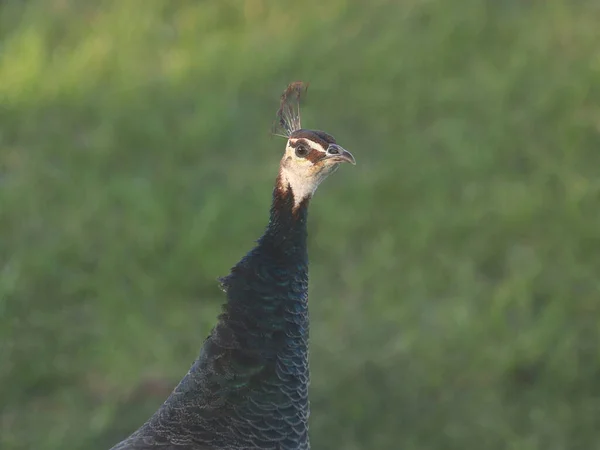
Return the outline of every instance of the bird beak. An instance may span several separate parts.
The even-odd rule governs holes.
[[[355,159],[351,153],[340,146],[336,144],[330,144],[327,150],[327,158],[335,162],[347,162],[353,165],[357,165]]]

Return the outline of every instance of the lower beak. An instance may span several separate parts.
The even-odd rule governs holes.
[[[347,162],[353,164],[351,165],[356,165],[356,161],[351,153],[340,146],[335,144],[334,144],[329,147],[335,146],[336,152],[332,154],[328,154],[328,159],[329,159],[335,162]]]

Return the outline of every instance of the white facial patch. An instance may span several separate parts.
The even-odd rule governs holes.
[[[307,158],[296,156],[296,149],[288,144],[285,154],[281,162],[280,170],[283,189],[291,188],[294,198],[295,206],[297,206],[306,198],[313,195],[319,185],[338,165],[337,163],[329,163],[322,160],[315,164]],[[309,140],[302,139],[303,143],[309,147],[310,151],[315,150],[326,154],[325,149],[318,144]],[[290,140],[293,143],[297,140]]]

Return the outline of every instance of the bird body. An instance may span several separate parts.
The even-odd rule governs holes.
[[[332,137],[322,132],[301,129],[299,120],[287,131],[288,142],[275,185],[268,226],[256,246],[231,269],[230,274],[219,280],[228,298],[217,323],[204,343],[201,353],[189,371],[165,402],[146,423],[112,450],[140,450],[144,449],[169,450],[306,450],[310,448],[308,433],[309,402],[308,397],[309,374],[308,357],[309,324],[308,311],[308,281],[307,216],[310,199],[319,183],[343,161],[354,162],[353,156],[337,145]],[[282,103],[291,101],[289,93],[283,94]],[[297,87],[286,92],[299,93]],[[288,125],[290,120],[284,120],[281,127]]]

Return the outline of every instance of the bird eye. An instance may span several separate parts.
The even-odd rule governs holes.
[[[306,146],[302,145],[298,145],[295,150],[295,153],[297,157],[303,158],[307,156],[309,152],[309,151]]]

